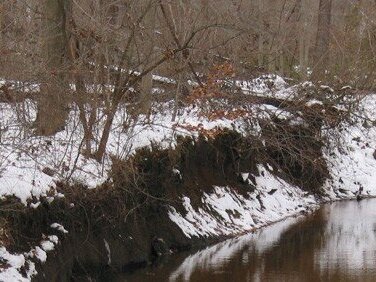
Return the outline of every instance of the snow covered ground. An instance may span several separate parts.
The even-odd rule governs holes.
[[[36,115],[36,106],[33,101],[27,100],[22,103],[0,103],[0,198],[15,196],[25,205],[35,208],[39,205],[41,196],[51,201],[56,197],[65,197],[53,189],[58,181],[82,182],[90,188],[94,188],[108,179],[108,174],[111,164],[111,154],[125,159],[138,148],[156,143],[164,147],[174,146],[176,135],[190,135],[197,136],[200,130],[209,130],[217,128],[230,128],[245,134],[247,129],[242,116],[237,119],[225,118],[211,120],[204,116],[193,106],[180,111],[176,120],[172,123],[173,107],[168,103],[158,106],[162,110],[152,115],[149,121],[142,116],[127,127],[122,126],[128,117],[126,110],[119,110],[116,116],[104,161],[101,165],[94,160],[85,158],[81,153],[83,134],[83,130],[78,121],[78,110],[73,107],[70,113],[66,129],[52,137],[38,137],[33,134],[32,124]],[[245,197],[236,193],[229,187],[214,187],[214,193],[204,193],[201,200],[204,208],[194,209],[189,198],[183,195],[182,199],[186,214],[182,215],[171,205],[169,216],[172,221],[179,226],[187,237],[230,235],[240,234],[316,207],[320,204],[317,199],[272,174],[267,168],[258,165],[260,176],[256,176],[256,191]],[[341,132],[337,132],[343,144],[338,148],[338,139],[333,139],[324,151],[329,167],[331,177],[323,187],[327,193],[327,200],[354,198],[361,189],[363,195],[376,196],[376,127],[370,122],[376,119],[376,95],[371,95],[362,102],[360,111],[371,119],[368,123],[361,121],[345,126]],[[58,238],[51,237],[25,254],[10,254],[4,247],[0,247],[0,260],[5,262],[6,267],[2,269],[0,263],[0,281],[28,281],[36,272],[34,265],[35,260],[42,262],[46,260],[47,254],[58,242]],[[294,99],[297,86],[288,87],[287,83],[280,77],[268,77],[265,83],[265,79],[236,83],[244,92],[285,99]],[[267,116],[270,111],[282,111],[273,107],[261,105],[249,112],[260,118],[261,114]],[[103,124],[103,120],[99,120],[96,129],[98,134]],[[27,278],[19,273],[27,266]],[[250,173],[244,172],[242,176],[246,182]],[[256,124],[252,134],[257,134],[258,129]],[[95,139],[92,146],[96,146],[99,140]],[[330,137],[332,132],[322,132]],[[312,105],[321,102],[312,100]],[[61,230],[68,232],[60,225]]]

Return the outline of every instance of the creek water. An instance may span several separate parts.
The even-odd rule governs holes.
[[[337,202],[325,205],[309,216],[287,219],[241,237],[228,240],[195,253],[173,255],[153,266],[118,275],[112,281],[197,281],[201,282],[230,281],[376,281],[376,198],[366,200]]]

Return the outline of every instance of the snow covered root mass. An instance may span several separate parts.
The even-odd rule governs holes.
[[[265,169],[262,165],[258,165],[260,176],[255,176],[257,191],[244,196],[239,194],[229,187],[214,187],[214,192],[209,194],[205,193],[202,198],[202,206],[196,210],[192,206],[188,197],[183,197],[183,204],[186,211],[185,215],[180,214],[172,206],[169,215],[171,220],[179,226],[187,237],[198,236],[203,236],[207,237],[214,236],[228,236],[249,231],[282,219],[317,207],[317,203],[313,195],[304,192],[298,187],[292,185],[274,175]],[[246,173],[242,175],[246,181],[250,181],[247,176],[250,175]]]

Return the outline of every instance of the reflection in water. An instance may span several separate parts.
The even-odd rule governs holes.
[[[340,202],[325,206],[310,216],[305,218],[289,219],[275,224],[251,234],[230,240],[224,242],[190,255],[173,256],[157,266],[136,271],[132,273],[122,274],[116,281],[277,281],[376,281],[376,199],[359,201]]]
[[[324,236],[325,242],[321,249],[315,250],[315,261],[318,265],[321,272],[328,276],[336,275],[342,279],[346,278],[354,280],[363,281],[367,279],[370,281],[376,281],[376,200],[367,200],[357,203],[348,204],[344,202],[337,203],[335,208],[325,207],[325,212],[329,214]]]
[[[256,262],[250,260],[256,255],[258,256],[264,253],[269,248],[279,241],[281,234],[297,221],[294,219],[290,219],[280,222],[261,230],[256,233],[229,240],[206,249],[188,257],[184,261],[170,276],[170,281],[174,281],[178,280],[189,281],[197,274],[203,275],[207,272],[222,274],[222,275],[230,268],[234,270],[239,265],[247,266]]]

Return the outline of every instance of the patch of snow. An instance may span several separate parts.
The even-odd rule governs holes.
[[[50,241],[56,245],[57,245],[59,241],[57,236],[55,235],[49,235],[48,237],[49,241]]]
[[[247,179],[248,181],[249,175],[249,173],[241,173],[242,180],[245,182]]]
[[[334,93],[334,89],[326,85],[320,85],[320,88],[323,90],[330,91],[328,92]]]
[[[40,245],[43,250],[47,252],[50,251],[54,250],[55,245],[54,244],[54,243],[49,240],[44,240],[46,241],[42,241]]]
[[[323,105],[322,101],[320,101],[316,99],[313,99],[309,101],[306,103],[306,106],[311,107],[314,105]]]
[[[158,75],[152,75],[153,80],[165,83],[172,84],[176,84],[176,81],[173,79],[166,77],[165,77]]]
[[[273,75],[269,74],[271,75],[264,75],[249,81],[239,80],[235,81],[235,85],[241,89],[245,94],[260,94],[264,95],[267,93],[271,93],[274,91],[278,91],[286,88],[287,84],[285,80],[281,77],[277,75]]]
[[[58,237],[55,235],[47,236],[48,240],[41,240],[40,246],[36,246],[27,253],[21,254],[12,254],[7,251],[5,247],[0,247],[0,263],[4,263],[6,265],[0,265],[0,281],[31,281],[33,276],[37,275],[35,264],[32,260],[37,260],[41,263],[45,263],[47,259],[47,252],[54,250],[59,241]],[[21,273],[25,272],[26,276]]]
[[[37,274],[34,263],[26,261],[24,254],[10,254],[4,247],[0,247],[0,261],[6,264],[4,268],[1,269],[0,274],[0,281],[20,281],[22,282],[31,281],[31,277]],[[27,264],[26,278],[21,274],[21,270]]]
[[[24,255],[13,255],[8,252],[4,247],[0,247],[0,257],[6,261],[6,263],[16,268],[18,268],[22,267],[25,263],[25,259]]]
[[[303,88],[307,88],[314,87],[314,86],[313,82],[309,81],[304,81],[306,82],[301,83],[301,85]]]
[[[352,88],[353,87],[346,85],[348,86],[344,86],[340,89],[343,90],[351,90]]]
[[[38,246],[36,246],[34,250],[34,254],[36,258],[40,260],[42,263],[46,262],[47,258],[47,253],[43,249]]]
[[[184,216],[177,212],[175,208],[170,207],[169,216],[171,220],[179,226],[182,231],[188,238],[197,237],[204,237],[239,234],[260,227],[306,210],[317,207],[317,203],[313,196],[309,196],[298,187],[292,185],[273,175],[262,166],[258,165],[260,176],[255,176],[257,187],[256,193],[249,193],[247,198],[235,192],[229,187],[223,187],[213,186],[213,193],[204,193],[202,200],[203,206],[196,209],[191,205],[191,200],[187,197],[183,197],[182,199],[186,214]],[[271,196],[268,192],[274,189],[277,190]]]
[[[109,266],[111,263],[111,250],[109,244],[106,240],[105,238],[104,241],[105,248],[107,252],[108,262],[107,262]]]
[[[173,168],[172,172],[176,175],[181,179],[182,179],[182,175],[180,171],[181,170],[179,170],[175,168]]]
[[[41,203],[40,201],[36,203],[32,203],[31,202],[30,207],[34,209],[38,208]]]
[[[61,232],[65,234],[69,233],[68,232],[61,224],[57,223],[54,223],[50,225],[50,227],[56,229]]]

